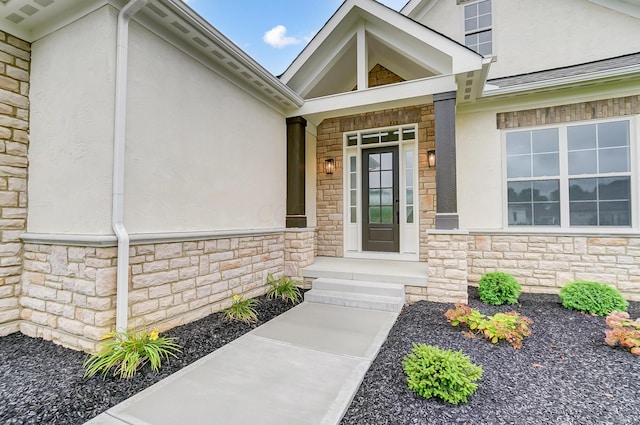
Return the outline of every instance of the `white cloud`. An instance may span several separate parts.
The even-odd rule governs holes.
[[[282,25],[278,25],[265,33],[263,37],[264,42],[271,46],[275,48],[283,48],[289,45],[298,44],[302,41],[298,38],[292,37],[286,37],[286,31],[287,31],[286,27]]]

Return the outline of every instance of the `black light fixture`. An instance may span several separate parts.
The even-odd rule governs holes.
[[[333,158],[330,158],[325,160],[325,173],[328,175],[332,175],[334,172],[335,166],[335,162]]]
[[[427,155],[428,167],[431,168],[435,168],[436,164],[436,151],[434,150],[429,150],[427,151]]]

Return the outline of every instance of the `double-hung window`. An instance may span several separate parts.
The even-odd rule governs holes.
[[[569,124],[552,128],[507,131],[505,138],[507,174],[507,210],[509,226],[535,226],[584,227],[603,226],[630,227],[632,222],[630,125],[629,119],[604,122]]]
[[[464,19],[465,45],[482,55],[488,55],[492,54],[492,9],[491,0],[484,0],[464,5]]]

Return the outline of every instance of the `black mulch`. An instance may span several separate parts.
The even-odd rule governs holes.
[[[521,305],[494,307],[479,303],[476,289],[470,288],[470,304],[486,314],[514,310],[533,319],[533,335],[525,339],[523,349],[515,350],[505,342],[493,346],[482,338],[466,339],[460,329],[450,326],[442,314],[453,305],[421,302],[405,308],[364,380],[341,425],[428,424],[640,424],[640,358],[622,349],[614,349],[604,344],[605,319],[564,310],[557,296],[525,294],[520,296]],[[226,321],[218,314],[171,330],[165,335],[177,337],[184,350],[183,354],[165,364],[159,373],[153,373],[147,368],[130,380],[119,380],[111,377],[84,379],[81,365],[86,355],[40,340],[16,334],[0,338],[0,424],[80,424],[238,337],[291,307],[279,302],[262,299],[259,307],[260,323],[252,326]],[[414,341],[462,351],[485,369],[477,391],[470,399],[469,403],[455,406],[434,399],[424,400],[408,390],[401,366],[402,359],[411,349]],[[631,303],[630,313],[634,318],[640,316],[640,303]]]
[[[494,307],[480,303],[476,288],[471,288],[469,304],[485,314],[513,310],[532,319],[532,335],[525,338],[522,350],[516,350],[504,341],[494,346],[479,335],[470,340],[461,334],[462,328],[449,325],[443,314],[453,305],[419,302],[404,309],[364,380],[341,424],[345,425],[426,424],[564,424],[568,425],[597,424],[640,424],[640,357],[631,355],[626,349],[612,348],[604,343],[605,319],[569,311],[561,306],[559,297],[552,295],[521,294],[519,305]],[[412,348],[412,341],[448,349],[461,350],[485,370],[478,388],[467,404],[452,405],[436,399],[423,399],[408,389],[401,364],[402,359]],[[640,316],[640,303],[630,303],[629,312],[633,319]]]
[[[157,373],[151,371],[148,365],[131,379],[120,380],[111,376],[103,377],[83,378],[82,364],[87,355],[83,353],[67,349],[44,340],[31,338],[17,333],[0,338],[0,424],[61,424],[68,425],[81,424],[164,378],[289,309],[293,306],[278,300],[271,300],[261,297],[257,309],[260,322],[250,325],[225,320],[221,313],[216,313],[198,321],[172,329],[162,335],[177,338],[176,342],[183,347],[183,352],[176,358],[170,358]]]

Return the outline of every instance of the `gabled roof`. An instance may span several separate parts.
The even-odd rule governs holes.
[[[281,76],[281,80],[306,99],[350,92],[360,81],[360,90],[368,72],[377,64],[384,66],[407,81],[411,81],[459,74],[476,71],[482,68],[482,57],[465,46],[373,0],[346,0],[325,25]]]

